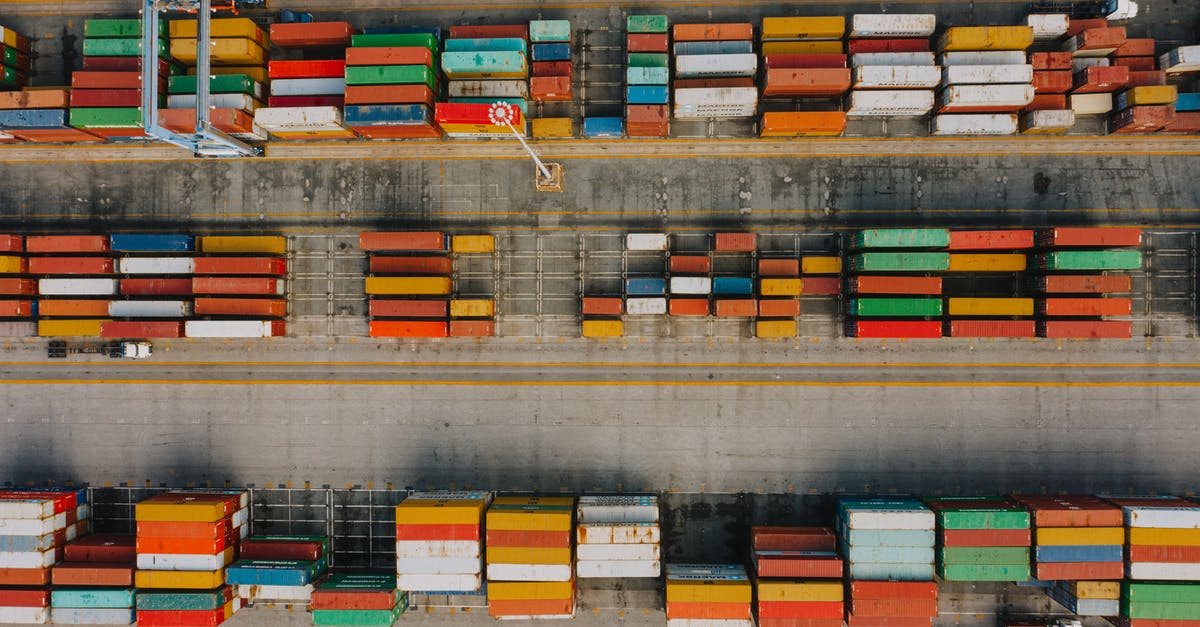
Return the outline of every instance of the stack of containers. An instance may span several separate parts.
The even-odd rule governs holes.
[[[405,591],[422,592],[472,593],[481,589],[483,547],[481,532],[484,512],[491,499],[491,493],[479,491],[414,492],[396,507],[397,588]]]
[[[1013,297],[1009,281],[998,281],[1005,291],[1002,296],[993,293],[985,297],[952,297],[947,300],[947,313],[952,319],[946,323],[945,331],[949,337],[1026,338],[1036,337],[1036,325],[1033,319],[1034,298]],[[951,231],[947,250],[951,251],[948,271],[970,273],[971,285],[983,283],[974,279],[994,277],[999,278],[1026,271],[1027,265],[1026,251],[1034,247],[1034,232],[1030,230],[996,230],[992,231]]]
[[[753,51],[753,26],[749,23],[719,23],[715,24],[676,24],[673,29],[675,79],[673,84],[674,92],[674,117],[678,119],[740,118],[754,117],[757,110],[758,92],[754,82],[758,67],[758,57]]]
[[[1177,80],[1200,71],[1200,46],[1193,45],[1176,48],[1158,57],[1158,70],[1163,73],[1164,82],[1168,76]],[[1162,132],[1185,133],[1200,133],[1200,94],[1195,93],[1194,85],[1191,92],[1177,94],[1175,120],[1162,129]],[[1130,65],[1132,70],[1154,69],[1154,65],[1144,60],[1144,57],[1125,57],[1116,59],[1115,63],[1122,65]]]
[[[447,337],[453,263],[448,248],[448,239],[442,232],[375,232],[359,234],[359,247],[369,255],[369,274],[366,279],[366,292],[369,298],[370,337]]]
[[[1032,65],[1027,64],[1025,51],[1034,41],[1033,28],[1026,26],[951,27],[940,38],[938,48],[943,69],[942,88],[937,103],[937,114],[932,118],[932,135],[1012,135],[1018,131],[1017,113],[1032,103],[1035,95]]]
[[[1090,581],[1120,580],[1124,573],[1123,554],[1124,530],[1122,526],[1122,513],[1119,508],[1098,498],[1082,495],[1044,496],[1016,495],[1012,499],[1028,508],[1033,517],[1035,550],[1034,559],[1034,578],[1041,580],[1063,580]]]
[[[1027,60],[1033,71],[1034,100],[1024,108],[1021,120],[1021,132],[1028,134],[1045,134],[1066,132],[1075,123],[1075,112],[1069,105],[1066,94],[1073,88],[1073,58],[1070,52],[1030,52]],[[1035,38],[1039,31],[1035,30]]]
[[[190,256],[195,250],[194,238],[188,235],[115,234],[110,236],[110,249],[117,255],[116,266],[117,274],[138,279],[184,277],[192,279],[195,260]],[[190,317],[193,311],[192,299],[180,295],[172,297],[147,299],[139,296],[111,300],[107,313],[115,319],[101,324],[101,337],[116,338],[183,338],[184,319]],[[190,255],[185,257],[160,255]]]
[[[30,64],[30,42],[28,38],[0,25],[0,91],[7,91],[24,87],[28,79]]]
[[[942,336],[942,278],[928,274],[949,271],[951,254],[932,250],[943,250],[949,246],[951,233],[946,229],[872,229],[852,233],[847,246],[853,253],[849,258],[849,270],[852,275],[847,282],[847,336],[863,338],[937,338]]]
[[[337,573],[332,575],[316,585],[311,597],[310,606],[313,626],[367,625],[389,627],[401,617],[408,607],[408,594],[397,590],[395,577],[389,575]]]
[[[24,236],[4,234],[0,236],[0,337],[26,337],[36,335],[36,324],[32,321],[36,283],[33,279],[23,278],[29,269],[24,255]]]
[[[70,89],[66,87],[48,87],[44,88],[26,88],[20,91],[0,91],[0,135],[5,135],[17,140],[33,142],[60,142],[103,141],[100,137],[88,132],[70,127],[68,121]]]
[[[1030,579],[1031,522],[1029,513],[1022,507],[1000,497],[953,497],[926,500],[926,505],[936,513],[938,537],[937,575],[947,581],[1001,581],[1024,582]]]
[[[667,279],[659,275],[639,276],[627,276],[625,280],[625,314],[630,316],[651,315],[663,315],[668,313],[667,288]],[[656,254],[667,252],[668,247],[668,236],[664,233],[631,233],[626,236],[625,249],[629,252]]]
[[[1127,91],[1119,92],[1114,105],[1120,125],[1117,132],[1146,132],[1160,120],[1164,122],[1156,131],[1186,131],[1190,129],[1187,119],[1180,125],[1177,103],[1178,94],[1176,85],[1167,85],[1166,72],[1157,69],[1155,56],[1156,42],[1153,38],[1127,38],[1122,45],[1112,52],[1111,65],[1128,67],[1130,78]],[[1196,128],[1194,117],[1190,128]]]
[[[199,255],[195,259],[195,274],[190,281],[190,293],[195,295],[195,311],[197,318],[185,322],[185,337],[273,337],[286,335],[286,326],[283,318],[286,314],[286,261],[287,243],[283,236],[200,236],[197,247]],[[160,286],[164,290],[172,289],[172,284]]]
[[[361,136],[376,139],[417,138],[441,138],[442,131],[434,121],[434,108],[441,92],[437,74],[440,45],[435,32],[405,32],[401,33],[372,33],[353,36],[353,46],[346,50],[345,123]]]
[[[845,18],[840,16],[825,17],[763,18],[761,34],[761,50],[764,60],[762,95],[764,111],[760,131],[761,136],[781,137],[810,136],[838,136],[845,130],[845,114],[835,109],[852,83],[841,40],[845,34]]]
[[[50,589],[52,566],[63,558],[64,546],[87,528],[87,507],[76,491],[7,489],[0,491],[0,621],[7,623],[47,623],[50,616]]]
[[[277,139],[289,140],[353,138],[356,134],[348,128],[342,111],[345,101],[346,86],[350,81],[345,61],[345,50],[353,35],[353,29],[345,21],[272,25],[272,42],[285,53],[304,54],[305,60],[271,60],[268,66],[270,89],[269,107],[255,113],[255,122]]]
[[[757,621],[758,627],[782,627],[799,624],[809,627],[842,627],[844,614],[843,562],[837,555],[837,537],[832,529],[817,527],[768,527],[756,526],[751,528],[752,561],[754,565]]]
[[[233,587],[225,585],[225,568],[234,560],[240,540],[248,535],[248,493],[239,491],[223,492],[167,492],[140,502],[135,506],[137,570],[134,581],[138,589],[137,606],[139,623],[159,625],[218,625],[232,616],[241,606]]]
[[[321,536],[262,535],[249,537],[239,546],[239,559],[227,568],[225,574],[226,584],[236,587],[238,597],[247,603],[266,602],[307,605],[310,601],[315,582],[323,576],[328,565],[328,538]]]
[[[629,137],[665,137],[669,134],[670,102],[670,47],[667,15],[632,15],[627,17],[626,132]]]
[[[758,259],[757,268],[759,292],[758,305],[758,318],[755,325],[756,338],[776,338],[795,337],[798,333],[799,327],[797,319],[800,314],[800,298],[804,281],[800,278],[801,264],[799,259]]]
[[[933,582],[936,519],[933,512],[916,499],[863,498],[859,499],[839,499],[837,505],[840,548],[848,563],[847,573],[850,580],[850,601],[846,619],[850,627],[880,627],[889,624],[889,619],[904,618],[907,624],[931,625],[937,614],[937,584]]]
[[[1126,529],[1126,578],[1134,580],[1200,581],[1200,504],[1174,496],[1154,497],[1119,497],[1106,499],[1122,508]]]
[[[448,104],[437,103],[434,117],[448,137],[512,137],[508,127],[493,125],[489,113],[495,103],[502,102],[509,104],[512,126],[521,134],[525,134],[525,121],[528,115],[529,29],[527,24],[451,27],[441,55],[441,68],[447,80]],[[571,48],[568,43],[565,47],[568,60]]]
[[[752,604],[753,590],[744,566],[725,564],[666,564],[666,614],[668,627],[688,627],[696,625],[720,625],[724,627],[753,627]]]
[[[757,255],[757,239],[755,233],[716,233],[714,238],[713,277],[712,281],[713,305],[713,314],[718,317],[752,318],[758,315],[758,304],[755,298],[754,261]],[[799,292],[799,281],[786,280],[781,284],[770,283],[771,290],[781,292]]]
[[[934,89],[942,78],[928,41],[936,27],[936,16],[931,14],[857,14],[852,17],[849,49],[854,73],[853,86],[846,107],[847,115],[853,117],[923,116],[932,110],[934,103]]]
[[[800,272],[802,276],[802,295],[807,296],[829,296],[840,295],[842,291],[841,275],[843,267],[842,258],[838,256],[824,255],[804,255],[800,261]],[[760,260],[760,274],[762,274],[762,264]]]
[[[101,336],[101,324],[107,321],[110,303],[117,290],[117,281],[113,277],[114,265],[108,236],[81,235],[77,236],[28,236],[25,241],[30,273],[41,276],[37,278],[38,300],[38,335],[43,337],[66,336]]]
[[[575,585],[572,544],[574,497],[496,497],[486,513],[486,545],[488,612],[490,616],[501,618],[572,618],[575,611]]]
[[[1191,134],[1200,133],[1200,93],[1178,93],[1176,103],[1176,114],[1175,121],[1163,128],[1160,132],[1173,133],[1187,133]]]
[[[1062,274],[1079,277],[1136,271],[1142,268],[1141,229],[1137,227],[1108,228],[1100,227],[1053,228],[1038,233],[1037,245],[1044,251],[1037,256],[1038,267],[1045,277],[1048,287],[1052,277]],[[1132,322],[1128,319],[1132,312],[1132,299],[1127,297],[1097,297],[1111,291],[1108,279],[1103,279],[1098,283],[1094,281],[1065,288],[1093,292],[1091,296],[1081,297],[1048,296],[1038,301],[1038,312],[1044,319],[1039,324],[1039,336],[1051,338],[1107,338],[1128,339],[1132,334]]]
[[[1072,66],[1073,76],[1070,94],[1070,105],[1077,115],[1107,115],[1114,110],[1113,93],[1128,85],[1131,77],[1129,67],[1113,65],[1107,57],[1125,41],[1125,28],[1110,28],[1104,19],[1089,20],[1070,20],[1067,40],[1061,50],[1073,54]]]
[[[450,337],[490,337],[495,335],[495,314],[494,299],[458,299],[450,303],[450,312],[451,318],[448,329]],[[456,235],[451,240],[451,249],[456,265],[462,263],[480,255],[493,255],[495,251],[495,236],[483,234],[484,235]]]
[[[1121,581],[1086,581],[1058,580],[1046,589],[1047,595],[1076,616],[1116,617],[1120,614]]]
[[[72,73],[70,103],[70,125],[98,136],[110,138],[145,137],[142,103],[143,80],[140,65],[142,26],[140,19],[85,20],[83,50],[85,70]],[[158,41],[160,61],[158,85],[152,86],[161,106],[165,106],[169,74],[173,72],[165,38]],[[120,64],[107,61],[93,61],[89,57],[100,57],[104,59],[124,59]],[[165,36],[167,30],[160,25],[160,35]],[[121,69],[88,69],[102,67],[119,67]]]
[[[1200,623],[1200,583],[1127,581],[1121,584],[1120,618],[1109,618],[1110,622],[1121,627],[1186,627]]]
[[[255,117],[257,110],[263,107],[268,93],[267,51],[270,45],[266,31],[247,18],[212,19],[211,24],[209,120],[215,128],[243,141],[254,142],[267,141],[266,132],[256,126]],[[197,24],[195,20],[175,20],[170,23],[171,50],[176,59],[187,65],[187,76],[176,78],[169,85],[170,96],[167,109],[160,111],[160,124],[169,130],[181,133],[195,133],[195,97],[197,82],[195,75]]]
[[[668,286],[670,294],[668,302],[668,313],[673,316],[708,316],[711,312],[710,302],[712,291],[712,263],[711,250],[702,254],[671,254],[667,261]]]
[[[532,101],[545,102],[571,101],[572,95],[573,66],[571,60],[571,26],[568,20],[536,20],[530,22],[529,27],[533,73],[529,87]]]
[[[577,578],[658,578],[661,574],[661,535],[659,501],[656,495],[640,496],[581,496],[578,500],[576,514],[578,524],[576,528],[577,556],[575,570]]]
[[[126,625],[134,623],[135,611],[134,569],[136,560],[134,537],[130,535],[86,535],[66,545],[63,561],[55,566],[51,575],[54,587],[51,593],[51,622],[58,624],[103,624]]]

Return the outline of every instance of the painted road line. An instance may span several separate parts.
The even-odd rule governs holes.
[[[784,388],[789,387],[864,388],[1073,388],[1200,388],[1200,381],[1131,381],[1109,382],[1075,381],[817,381],[615,381],[520,381],[436,380],[319,380],[285,379],[226,380],[214,379],[176,380],[170,379],[0,379],[2,386],[94,386],[98,385],[129,386],[294,386],[373,387],[393,386],[426,387],[681,387],[708,388],[737,387],[763,387]]]

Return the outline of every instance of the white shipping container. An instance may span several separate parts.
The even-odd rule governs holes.
[[[397,573],[441,574],[449,575],[473,575],[481,572],[481,560],[477,558],[447,558],[419,557],[417,558],[397,558],[396,563]]]
[[[42,624],[46,623],[50,613],[50,608],[36,607],[13,607],[0,607],[0,623],[9,624]]]
[[[1075,57],[1072,62],[1072,71],[1075,72],[1083,71],[1089,67],[1107,67],[1111,65],[1111,59],[1099,57]]]
[[[0,568],[37,569],[52,567],[55,563],[57,548],[43,551],[0,552]]]
[[[57,624],[104,625],[132,625],[135,621],[135,610],[131,608],[77,608],[51,607],[50,612],[50,623]]]
[[[1026,25],[1032,28],[1035,40],[1059,39],[1067,35],[1069,24],[1069,14],[1028,14],[1026,21]]]
[[[1079,50],[1079,36],[1077,35],[1066,40],[1062,47],[1063,52],[1071,52],[1074,57],[1106,57],[1117,49],[1117,47],[1100,48],[1096,48],[1084,50]]]
[[[934,530],[936,525],[935,516],[932,511],[909,511],[864,508],[848,510],[845,514],[845,521],[850,529],[857,530]]]
[[[110,301],[109,306],[109,315],[115,317],[144,318],[180,318],[189,316],[191,312],[191,301],[135,301]]]
[[[627,298],[626,303],[626,313],[630,315],[658,315],[667,313],[667,300],[664,298]]]
[[[397,557],[412,558],[474,558],[478,559],[481,555],[481,542],[468,540],[444,541],[411,541],[403,540],[396,542],[396,551]]]
[[[659,560],[661,556],[659,544],[583,544],[576,547],[577,560],[604,561],[638,561]]]
[[[397,589],[411,591],[451,591],[472,592],[480,589],[482,580],[480,574],[416,574],[400,573],[397,578]]]
[[[666,233],[631,233],[626,235],[626,249],[632,251],[665,251],[668,246],[668,238]]]
[[[1010,84],[1031,83],[1033,79],[1033,65],[971,65],[951,66],[943,68],[943,85],[970,84]]]
[[[932,14],[854,14],[851,19],[851,28],[850,37],[861,38],[874,37],[879,38],[928,37],[932,35],[936,29],[936,16]]]
[[[328,95],[345,95],[345,77],[335,77],[333,78],[309,78],[273,79],[270,84],[271,96],[305,96]]]
[[[38,279],[38,294],[43,295],[70,295],[74,296],[93,295],[115,295],[117,290],[117,283],[115,279],[90,278],[86,279],[77,278],[73,279]]]
[[[892,53],[859,53],[851,55],[851,67],[870,66],[935,66],[934,56],[933,52],[894,52]]]
[[[54,517],[50,516],[42,519],[0,519],[0,535],[13,536],[39,536],[48,533],[52,533],[56,530]]]
[[[656,496],[634,496],[581,496],[577,502],[577,518],[579,523],[657,523],[660,518],[659,502]]]
[[[850,103],[847,112],[847,116],[918,116],[927,114],[932,108],[934,103],[934,92],[930,90],[878,90],[874,91],[852,91],[850,95]]]
[[[1200,71],[1200,45],[1191,45],[1189,46],[1182,46],[1160,56],[1159,61],[1159,67],[1169,73],[1184,73]]]
[[[81,504],[76,509],[77,513],[76,516],[77,520],[86,520],[90,518],[90,510],[88,504]]]
[[[756,74],[758,65],[758,58],[756,54],[710,54],[706,55],[680,55],[675,57],[675,75],[676,79],[689,78],[718,77],[752,77]]]
[[[1021,130],[1029,132],[1044,132],[1067,131],[1075,125],[1075,111],[1069,110],[1046,110],[1032,111],[1024,114],[1021,119]]]
[[[577,525],[576,532],[578,544],[652,544],[661,542],[661,529],[658,523],[649,522],[645,523],[581,523]]]
[[[136,563],[138,569],[168,571],[213,571],[222,568],[232,562],[234,549],[227,549],[215,555],[201,554],[172,554],[138,553]]]
[[[1011,135],[1016,133],[1018,129],[1017,114],[951,114],[949,115],[937,115],[932,118],[931,129],[931,134],[936,136],[957,135]]]
[[[981,107],[1004,108],[1020,108],[1032,103],[1035,93],[1033,85],[956,85],[946,88],[941,92],[939,100],[939,107],[950,108],[976,108]]]
[[[226,94],[209,94],[209,106],[213,108],[230,108],[242,110],[252,115],[261,104],[248,94],[240,93],[230,93]],[[168,108],[181,108],[194,109],[196,105],[196,96],[192,94],[177,94],[168,96]]]
[[[758,94],[757,88],[750,87],[740,88],[732,87],[730,88],[684,88],[675,90],[675,100],[674,115],[678,118],[711,118],[752,117],[757,110]]]
[[[861,66],[854,68],[854,79],[853,88],[858,89],[882,88],[886,89],[907,88],[922,88],[929,89],[937,87],[940,83],[942,76],[940,67],[935,65],[911,66],[875,66]]]
[[[499,581],[537,581],[560,582],[570,581],[572,574],[572,568],[570,564],[514,564],[492,563],[487,566],[488,579]]]
[[[940,63],[944,66],[967,65],[1022,65],[1027,63],[1025,51],[956,51],[943,53],[940,58]]]
[[[272,321],[219,320],[192,320],[185,323],[185,337],[192,338],[259,338],[272,336]]]
[[[670,279],[670,293],[675,294],[709,294],[711,291],[711,279],[706,277],[681,277],[677,276]]]
[[[54,515],[54,501],[50,499],[34,499],[6,500],[0,499],[0,518],[10,519],[14,518],[29,519],[41,519]]]
[[[66,512],[62,512],[54,515],[54,523],[56,531],[60,530],[64,530],[68,525],[67,520],[68,520]]]
[[[8,338],[27,337],[32,337],[37,335],[37,326],[36,322],[7,321],[0,321],[0,337]]]
[[[448,97],[485,97],[508,98],[520,98],[524,99],[529,97],[528,82],[524,80],[457,80],[448,82]]]
[[[1188,529],[1200,529],[1200,507],[1172,507],[1168,508],[1154,507],[1124,507],[1126,524],[1128,527],[1147,528]]]
[[[1132,562],[1127,565],[1127,575],[1129,579],[1145,580],[1200,581],[1200,564],[1194,563]]]
[[[740,118],[755,117],[757,109],[757,104],[733,104],[729,105],[707,105],[699,107],[676,107],[673,112],[673,117],[680,119],[695,119]]]
[[[1106,114],[1112,110],[1113,106],[1113,98],[1111,93],[1097,93],[1095,94],[1077,94],[1069,96],[1070,105],[1073,111],[1077,115],[1097,115]]]
[[[589,561],[581,560],[576,562],[576,573],[579,578],[658,578],[661,574],[661,562],[657,560],[649,561]]]
[[[237,586],[238,597],[253,601],[271,601],[298,602],[309,603],[313,589],[312,584],[297,586],[269,585],[246,585],[242,584]]]
[[[255,122],[267,131],[308,130],[340,130],[344,128],[341,107],[270,107],[258,109],[255,113]]]
[[[118,274],[147,274],[156,275],[179,274],[194,274],[194,258],[156,257],[126,257],[117,260]]]

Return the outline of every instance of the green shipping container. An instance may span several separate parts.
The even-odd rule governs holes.
[[[519,52],[446,52],[441,55],[442,69],[447,78],[454,79],[457,75],[466,78],[483,78],[493,75],[500,77],[510,77],[525,76],[528,72],[527,56]]]
[[[421,65],[392,65],[388,66],[347,66],[345,72],[345,85],[425,84],[432,90],[436,91],[435,73],[428,67]]]
[[[403,595],[392,610],[312,610],[312,625],[317,626],[387,627],[394,624],[403,614],[407,608],[407,595]]]
[[[84,38],[136,38],[142,36],[142,19],[89,19],[85,20],[84,33]],[[159,19],[159,31],[162,37],[167,36],[168,30],[166,21]]]
[[[142,589],[136,593],[136,609],[141,610],[215,610],[225,605],[231,597],[227,597],[225,593],[228,586],[212,591],[178,591],[162,592]]]
[[[1027,564],[985,565],[959,564],[946,564],[938,567],[938,574],[944,579],[950,581],[992,581],[1025,582],[1031,579],[1031,567]]]
[[[1127,599],[1121,599],[1121,616],[1136,619],[1179,620],[1200,620],[1200,603],[1178,602],[1131,602]]]
[[[16,68],[20,54],[15,48],[6,47],[0,44],[0,64]]]
[[[1127,580],[1122,582],[1122,598],[1131,600],[1136,603],[1157,603],[1168,602],[1191,603],[1200,603],[1200,583],[1136,582]]]
[[[668,56],[666,53],[629,53],[627,66],[632,67],[658,67],[665,68],[669,67]]]
[[[1142,257],[1140,251],[1120,249],[1094,251],[1062,251],[1050,253],[1040,256],[1040,267],[1050,270],[1137,270],[1142,268]]]
[[[20,86],[20,81],[21,77],[16,70],[10,67],[5,66],[0,68],[0,86]]]
[[[938,317],[942,315],[943,309],[943,301],[939,298],[862,298],[849,300],[849,314],[864,317]]]
[[[877,272],[916,272],[945,271],[949,269],[950,258],[949,253],[931,252],[875,252],[853,255],[850,260],[850,268],[854,271]]]
[[[135,57],[141,54],[141,39],[119,38],[121,39],[85,39],[83,45],[83,56],[102,56]],[[158,56],[170,59],[168,45],[165,39],[159,39],[158,46]]]
[[[940,547],[937,553],[939,563],[954,564],[993,565],[1004,565],[1029,564],[1030,554],[1030,547]]]
[[[1030,515],[1026,511],[1014,509],[942,509],[938,514],[940,526],[944,529],[962,529],[969,530],[992,529],[1025,529],[1030,528]]]
[[[949,246],[950,236],[948,229],[869,229],[853,233],[851,237],[851,249],[876,248],[943,248]]]
[[[86,107],[70,109],[70,126],[81,129],[96,128],[143,128],[143,115],[140,107]]]
[[[210,92],[215,94],[220,93],[246,93],[257,97],[261,95],[256,88],[256,82],[250,76],[244,75],[230,74],[232,75],[216,75],[210,79]],[[195,76],[170,76],[168,86],[168,94],[196,94],[197,80]]]
[[[433,34],[425,33],[410,33],[406,34],[361,34],[351,36],[351,47],[426,47],[434,53],[438,53],[438,42]]]
[[[529,23],[529,36],[531,41],[535,43],[548,42],[571,42],[571,28],[569,20],[536,20]]]
[[[646,33],[664,33],[668,32],[668,19],[666,15],[636,15],[627,17],[627,32],[631,34]]]

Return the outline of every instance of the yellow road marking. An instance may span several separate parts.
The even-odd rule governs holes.
[[[560,361],[556,362],[418,361],[411,362],[391,361],[155,361],[149,362],[108,361],[84,362],[35,361],[0,361],[0,366],[30,366],[85,367],[106,366],[131,367],[193,367],[198,366],[295,367],[362,367],[366,366],[430,368],[443,367],[496,368],[549,368],[572,367],[603,368],[760,368],[764,367],[785,368],[934,368],[1040,369],[1061,368],[1200,368],[1200,363],[1120,363],[1114,362],[1094,363],[964,362],[733,362],[578,362]]]
[[[942,388],[965,387],[998,387],[1003,388],[1044,387],[1123,388],[1131,387],[1184,388],[1200,387],[1200,381],[1173,382],[1155,381],[1094,382],[1086,381],[856,381],[624,381],[497,381],[483,382],[472,380],[298,380],[289,379],[269,380],[223,380],[207,379],[185,380],[157,379],[8,379],[0,381],[0,385],[36,385],[40,386],[85,385],[159,385],[192,386],[391,386],[516,387],[827,387],[840,388],[895,387],[921,387]]]

